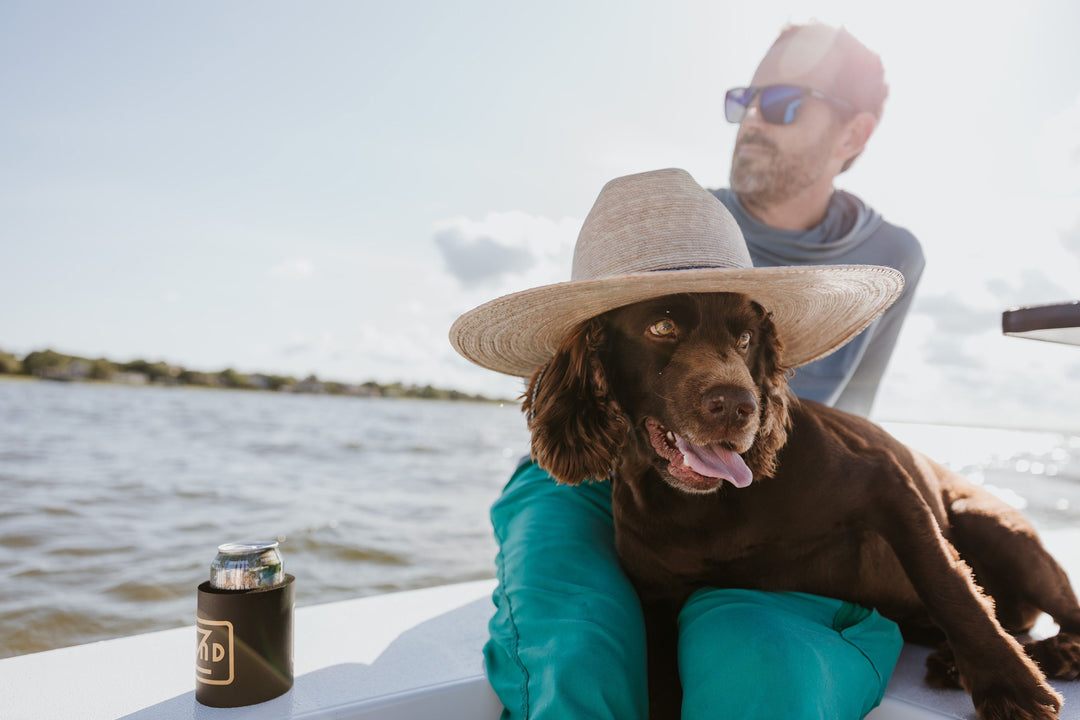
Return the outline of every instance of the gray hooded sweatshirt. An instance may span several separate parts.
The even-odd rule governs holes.
[[[834,191],[823,222],[807,231],[789,231],[770,227],[750,215],[729,188],[711,191],[731,212],[743,231],[754,266],[861,264],[883,265],[899,270],[905,277],[904,293],[886,312],[858,336],[833,354],[797,369],[790,384],[797,396],[814,400],[864,416],[870,415],[878,386],[896,342],[903,321],[908,311],[925,263],[920,243],[909,231],[885,222],[881,216],[852,194],[842,191]]]

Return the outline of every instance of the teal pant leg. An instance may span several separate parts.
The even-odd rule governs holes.
[[[499,550],[496,560],[498,584],[493,597],[497,609],[489,624],[490,638],[484,649],[488,679],[505,708],[503,718],[545,720],[590,719],[637,720],[647,717],[647,695],[644,623],[637,595],[616,559],[611,511],[611,486],[606,482],[561,487],[534,464],[520,466],[490,511]]]
[[[503,718],[585,718],[638,720],[647,716],[644,626],[636,593],[619,567],[614,547],[609,484],[599,483],[573,487],[559,486],[534,465],[524,465],[516,472],[490,513],[500,550],[496,560],[499,584],[493,596],[497,610],[489,624],[490,638],[484,649],[489,681],[505,707]],[[743,590],[703,590],[691,597],[680,616],[679,662],[684,691],[684,719],[725,718],[861,718],[880,702],[902,644],[896,624],[849,603],[797,593],[766,593]]]
[[[880,703],[902,647],[901,635],[896,624],[867,609],[846,602],[800,593],[771,593],[734,589],[707,589],[695,593],[685,605],[679,617],[679,667],[684,693],[682,720],[726,718],[773,720],[855,720],[863,717]]]

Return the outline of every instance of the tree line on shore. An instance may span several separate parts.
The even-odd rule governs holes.
[[[0,375],[27,376],[56,381],[97,381],[139,385],[186,386],[370,397],[410,398],[491,402],[499,400],[453,390],[399,383],[382,384],[371,381],[358,384],[319,380],[314,374],[299,380],[291,376],[257,373],[245,374],[229,368],[216,372],[194,371],[160,361],[152,362],[139,359],[128,362],[115,362],[103,358],[93,359],[63,354],[47,349],[28,353],[22,358],[0,350]]]

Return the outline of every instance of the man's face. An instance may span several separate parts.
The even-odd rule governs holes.
[[[753,206],[769,206],[784,202],[815,183],[831,183],[843,162],[835,159],[835,148],[841,134],[842,120],[826,101],[806,96],[795,121],[787,125],[768,124],[761,119],[757,98],[738,128],[730,175],[730,185],[744,203]],[[751,82],[756,87],[780,84],[801,85],[832,95],[833,64],[820,53],[821,42],[810,42],[796,36],[772,48],[762,61]]]

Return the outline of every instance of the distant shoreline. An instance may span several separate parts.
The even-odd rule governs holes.
[[[122,363],[102,358],[92,359],[60,353],[48,349],[27,353],[22,359],[0,350],[0,378],[69,382],[105,383],[132,386],[186,387],[376,398],[410,398],[414,399],[495,403],[512,403],[516,401],[424,385],[406,384],[399,382],[386,384],[374,382],[354,383],[321,380],[314,375],[298,380],[293,376],[259,373],[241,373],[231,368],[215,372],[195,371],[161,361],[152,363],[141,359]]]

